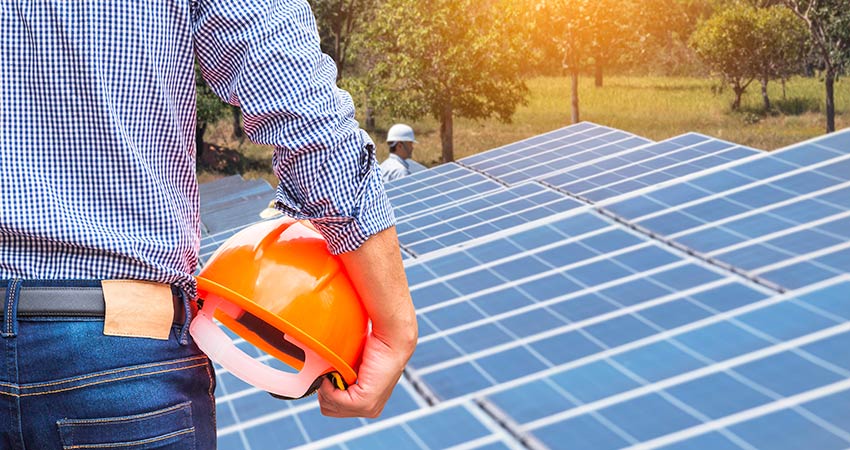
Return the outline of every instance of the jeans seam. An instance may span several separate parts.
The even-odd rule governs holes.
[[[30,384],[23,387],[5,383],[0,383],[0,386],[14,388],[30,389],[53,386],[66,383],[83,380],[103,375],[109,375],[117,373],[140,369],[144,369],[153,367],[170,365],[194,361],[202,359],[207,359],[207,356],[200,356],[190,357],[167,361],[138,365],[89,374],[58,381]]]
[[[152,443],[176,437],[195,432],[195,426],[189,428],[166,434],[167,435],[130,442],[103,444],[85,444],[69,446],[63,446],[63,450],[86,449],[109,448],[125,447],[149,444]]]
[[[15,284],[14,280],[10,282],[7,290],[7,298],[5,316],[6,323],[8,334],[10,334],[11,322],[11,317],[10,319],[11,311],[11,306],[12,300],[14,293],[14,288]]]
[[[208,392],[211,403],[213,426],[214,429],[217,429],[217,416],[215,400],[214,395],[214,381],[213,376],[211,370],[212,362],[208,360],[206,367],[207,374],[210,382],[209,385]]]
[[[17,394],[0,392],[0,395],[5,395],[15,397],[31,397],[52,394],[80,389],[92,386],[142,377],[180,371],[200,367],[208,363],[206,363],[193,365],[171,369],[148,372],[103,380],[93,382],[69,387],[34,393],[19,393]]]
[[[185,402],[160,410],[153,412],[123,417],[111,418],[72,420],[66,419],[57,424],[60,427],[82,427],[92,425],[97,425],[123,423],[154,418],[172,413],[183,409],[187,409],[191,417],[191,402]]]
[[[179,296],[181,300],[181,304],[184,309],[184,322],[180,330],[180,334],[178,340],[179,344],[184,346],[189,344],[189,327],[192,320],[191,301],[186,293],[181,288],[179,291]]]
[[[17,291],[21,283],[19,279],[14,279],[9,282],[7,290],[7,301],[5,318],[6,322],[6,336],[13,337],[13,323],[16,319],[14,316],[13,306],[17,293]]]
[[[104,380],[76,386],[48,391],[35,393],[21,393],[19,397],[27,397],[52,394],[74,390],[102,384],[120,381],[147,376],[173,372],[199,367],[205,364],[198,364],[195,365],[178,368],[149,372]]]

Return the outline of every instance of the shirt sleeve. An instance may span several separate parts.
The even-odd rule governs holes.
[[[273,167],[280,181],[276,195],[276,208],[297,219],[309,219],[328,241],[330,251],[336,254],[356,249],[370,236],[393,225],[395,218],[384,190],[375,157],[374,144],[354,119],[354,106],[350,95],[336,87],[336,66],[332,60],[321,52],[314,16],[306,0],[198,0],[193,9],[193,28],[195,49],[202,72],[211,89],[224,100],[241,108],[246,132],[253,142],[274,146]]]

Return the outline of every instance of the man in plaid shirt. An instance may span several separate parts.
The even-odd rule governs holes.
[[[340,417],[379,415],[415,346],[416,322],[398,247],[391,207],[384,193],[372,143],[355,121],[351,96],[335,87],[335,64],[320,51],[314,18],[306,0],[175,0],[90,2],[57,0],[0,0],[0,122],[0,278],[5,288],[2,351],[7,362],[0,371],[0,447],[49,449],[78,445],[109,445],[153,439],[182,439],[192,433],[199,448],[214,448],[214,382],[209,363],[185,335],[189,299],[194,298],[199,235],[199,211],[195,163],[194,63],[196,56],[208,85],[224,100],[242,108],[246,131],[253,141],[274,146],[273,167],[280,181],[274,206],[291,217],[310,220],[328,241],[331,252],[339,254],[363,298],[373,323],[356,386],[338,392],[327,381],[318,392],[323,414]],[[175,328],[168,340],[104,336],[103,311],[90,310],[82,297],[100,289],[99,280],[137,280],[170,286],[176,303]],[[147,431],[137,436],[124,425],[143,420]],[[145,435],[163,425],[160,436]]]

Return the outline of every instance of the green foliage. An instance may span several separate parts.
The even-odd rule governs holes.
[[[552,46],[560,57],[562,66],[565,70],[573,72],[579,71],[597,61],[613,62],[613,58],[623,53],[629,44],[639,38],[637,23],[629,20],[637,16],[637,3],[630,1],[604,0],[538,0],[534,6],[540,30],[545,30],[541,44]]]
[[[755,68],[760,77],[765,80],[789,77],[800,72],[810,48],[809,36],[806,24],[797,17],[794,12],[783,6],[777,5],[769,7],[756,9],[755,19],[759,42],[759,46],[755,62]]]
[[[624,56],[626,65],[645,73],[682,74],[699,74],[702,68],[687,45],[688,40],[700,20],[709,16],[713,10],[712,0],[645,0],[632,10],[630,20],[638,34],[637,38],[630,41]]]
[[[757,58],[760,44],[757,30],[755,8],[743,5],[737,5],[719,12],[700,25],[691,37],[690,41],[691,45],[702,60],[715,71],[722,75],[726,81],[730,83],[736,91],[742,93],[755,77],[754,62]]]
[[[213,93],[202,77],[199,66],[195,64],[196,107],[197,113],[197,127],[202,128],[209,124],[213,124],[228,115],[229,111],[229,106]]]
[[[817,98],[797,97],[792,97],[790,98],[778,100],[775,104],[777,110],[782,114],[789,116],[799,116],[808,112],[820,112],[822,108],[820,103]]]
[[[766,86],[768,80],[787,77],[799,71],[804,57],[807,51],[807,34],[805,26],[791,11],[782,6],[774,6],[767,8],[757,8],[740,2],[723,9],[701,24],[691,37],[690,43],[700,58],[731,85],[735,94],[733,109],[739,109],[741,96],[752,81],[758,79]]]
[[[824,82],[826,94],[826,128],[827,132],[835,131],[835,103],[834,86],[836,78],[850,65],[850,0],[782,0],[785,4],[807,23],[810,34],[815,56],[824,72]]]
[[[837,74],[850,65],[850,1],[846,0],[782,0],[786,5],[808,24],[812,38],[818,57],[827,70],[832,69]]]
[[[322,50],[333,58],[337,65],[338,79],[342,79],[351,61],[356,55],[351,46],[356,34],[364,31],[373,18],[374,12],[380,0],[309,0],[316,19],[321,42]]]
[[[372,65],[368,75],[355,90],[368,94],[373,106],[395,117],[417,119],[427,114],[445,122],[446,111],[460,117],[479,119],[495,116],[504,121],[509,121],[517,106],[523,103],[527,89],[520,75],[527,59],[526,44],[527,33],[521,26],[521,11],[512,0],[436,0],[425,2],[418,0],[387,0],[376,12],[375,19],[359,43],[364,59]]]

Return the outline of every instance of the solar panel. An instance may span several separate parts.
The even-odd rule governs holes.
[[[494,163],[490,161],[498,161],[507,155],[511,155],[517,152],[526,151],[537,146],[552,142],[558,142],[565,138],[583,133],[593,134],[606,133],[613,130],[588,122],[577,123],[566,127],[519,141],[510,144],[473,155],[460,160],[464,165],[477,168],[488,167]]]
[[[692,133],[657,143],[595,124],[582,123],[411,175],[386,186],[399,218],[398,229],[420,329],[420,345],[381,420],[321,418],[315,398],[291,402],[277,401],[217,368],[220,449],[280,448],[512,448],[850,448],[850,210],[850,130],[768,153]],[[204,237],[204,249],[210,249],[240,226]],[[271,365],[277,362],[257,352],[257,358]]]
[[[586,163],[572,166],[567,170],[557,172],[540,180],[563,190],[595,201],[599,201],[651,186],[673,179],[756,154],[759,151],[693,133],[689,133],[681,136],[654,144],[647,145],[635,150],[613,155]]]
[[[675,444],[680,448],[713,448],[722,441],[724,448],[845,448],[849,443],[850,419],[835,414],[848,406],[835,408],[850,395],[850,367],[845,352],[833,352],[840,345],[850,344],[850,316],[845,294],[850,285],[846,278],[797,293],[769,298],[668,332],[666,338],[624,351],[609,351],[605,357],[591,357],[534,381],[489,396],[519,423],[522,428],[553,448],[594,448],[603,441],[615,447],[653,448]],[[529,407],[539,397],[549,397],[546,403],[558,405],[548,411]],[[784,423],[794,424],[785,430]]]
[[[498,423],[490,417],[482,413],[478,404],[466,403],[446,408],[418,411],[401,421],[389,421],[366,428],[352,430],[325,441],[321,447],[354,450],[426,448],[427,449],[460,448],[489,450],[525,448]],[[312,445],[305,445],[301,448],[316,448]]]
[[[416,161],[411,159],[408,159],[407,161],[411,174],[414,174],[428,169],[427,167]]]
[[[403,194],[410,189],[408,186],[426,186],[431,183],[448,180],[455,174],[463,172],[467,173],[464,168],[455,163],[447,163],[435,167],[426,171],[417,172],[405,177],[394,180],[385,184],[385,189],[388,196],[392,199],[399,195]]]
[[[220,368],[216,366],[217,384],[217,423],[219,447],[226,450],[289,448],[330,437],[336,434],[391,420],[403,414],[422,409],[424,404],[406,381],[400,382],[380,419],[343,419],[329,420],[321,416],[315,396],[293,401],[282,401],[247,385]]]
[[[505,239],[514,250],[499,253],[497,258],[481,260],[481,248],[461,250],[463,257],[452,255],[423,262],[439,277],[411,287],[420,322],[420,344],[409,366],[442,398],[452,398],[549,368],[555,363],[564,363],[586,351],[599,351],[599,342],[620,345],[655,332],[632,316],[635,311],[689,300],[681,292],[724,288],[741,280],[737,276],[688,258],[633,232],[585,212]],[[579,336],[578,330],[585,327],[597,342]],[[742,285],[740,298],[757,298]],[[596,228],[574,236],[572,230],[585,231],[594,220]],[[524,364],[502,364],[520,359]],[[446,292],[445,296],[433,295],[438,291]],[[482,349],[477,348],[483,341],[488,345]]]
[[[842,233],[842,221],[850,207],[850,150],[830,144],[843,142],[840,135],[832,138],[825,144],[820,141],[795,146],[705,175],[603,207],[634,224],[665,236],[690,248],[789,288],[797,288],[850,271],[847,240]]]
[[[518,226],[581,206],[581,203],[551,189],[536,183],[528,183],[482,195],[444,207],[428,210],[426,214],[410,216],[397,224],[399,239],[403,246],[414,255],[421,254],[458,244],[496,232]]]
[[[265,195],[274,196],[274,189],[264,180],[245,180],[239,175],[232,175],[208,183],[204,183],[199,186],[198,191],[201,201],[201,214],[212,209],[228,209],[223,203],[258,195]]]
[[[467,199],[474,196],[489,193],[503,188],[503,185],[482,174],[458,166],[451,170],[434,176],[426,177],[405,185],[400,188],[387,190],[387,193],[394,207],[396,218],[400,220],[415,214],[422,214],[429,209],[443,206],[450,203]]]
[[[208,232],[212,234],[224,232],[247,224],[256,222],[260,220],[259,213],[267,208],[270,201],[274,199],[275,191],[270,191],[266,193],[244,197],[220,203],[215,209],[202,213],[202,222]]]
[[[225,234],[229,231],[260,220],[259,213],[266,208],[269,202],[274,199],[275,191],[265,180],[244,180],[241,176],[235,175],[199,185],[201,225],[205,237],[210,234]]]
[[[492,151],[493,157],[486,159],[461,159],[459,163],[510,184],[536,179],[536,177],[548,175],[557,170],[569,167],[577,163],[595,159],[633,149],[647,144],[652,141],[625,132],[598,126],[594,126],[571,134],[565,134],[521,148],[510,146]]]

